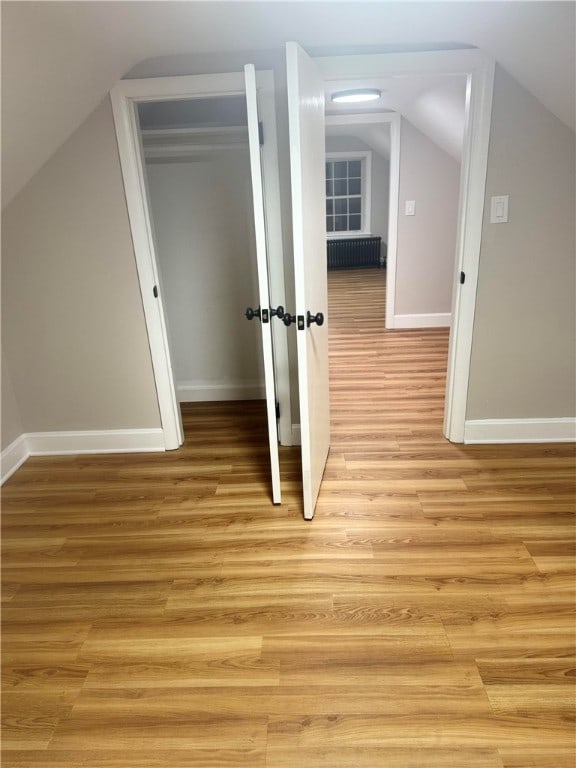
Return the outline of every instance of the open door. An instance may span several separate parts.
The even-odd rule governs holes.
[[[328,357],[326,237],[325,226],[325,137],[324,112],[324,80],[314,61],[295,43],[287,43],[286,47],[294,255],[295,290],[297,325],[297,345],[304,512],[305,519],[312,520],[330,445],[329,382]]]
[[[248,89],[248,107],[256,237],[258,244],[259,297],[246,297],[247,301],[255,300],[269,313],[268,276],[265,248],[265,238],[255,85],[253,76],[249,88],[242,72],[203,75],[121,80],[110,92],[131,231],[151,353],[162,426],[166,448],[176,448],[182,443],[180,415],[170,363],[168,336],[158,284],[157,258],[152,231],[151,216],[146,194],[145,164],[139,133],[137,109],[141,102],[165,101],[169,102],[244,95]],[[261,325],[266,379],[271,462],[272,498],[275,503],[280,503],[280,492],[276,408],[274,392],[270,322]],[[269,142],[268,151],[264,153],[264,167],[269,184],[267,214],[274,236],[273,258],[281,261],[282,253],[277,234],[280,230],[276,150],[274,142]],[[274,126],[273,78],[271,72],[260,72],[257,78],[263,93],[262,110],[267,122]],[[287,353],[279,344],[275,348],[282,366],[288,368]],[[283,297],[283,285],[276,274],[276,292]],[[279,399],[286,404],[287,389],[283,389]],[[290,414],[287,406],[283,412]]]
[[[249,64],[244,67],[252,187],[258,279],[259,306],[254,318],[260,321],[264,369],[272,488],[273,503],[277,504],[281,503],[281,498],[276,403],[274,376],[269,289],[266,225],[260,149],[260,135],[255,67]]]

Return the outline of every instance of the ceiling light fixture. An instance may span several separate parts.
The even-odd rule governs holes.
[[[356,103],[376,100],[381,97],[381,91],[375,88],[363,88],[361,89],[355,89],[336,92],[331,94],[331,101],[338,103]]]

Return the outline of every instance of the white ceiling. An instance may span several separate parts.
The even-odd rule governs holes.
[[[354,53],[364,46],[373,46],[381,50],[391,46],[441,47],[446,44],[474,45],[486,51],[566,124],[574,127],[575,56],[574,49],[575,2],[563,2],[381,2],[340,2],[333,0],[314,2],[221,2],[217,0],[173,2],[124,2],[2,2],[2,131],[3,203],[7,203],[92,111],[117,80],[144,59],[181,54],[278,49],[288,40],[296,40],[311,52],[333,53],[340,47]]]
[[[365,144],[384,158],[389,159],[390,155],[390,127],[386,124],[366,124],[356,124],[337,126],[326,125],[326,138],[350,137],[361,140]]]
[[[325,90],[326,110],[327,114],[362,113],[389,111],[399,112],[438,145],[458,161],[461,157],[464,127],[466,80],[464,76],[423,76],[363,79],[357,82],[352,80],[338,81],[331,81]],[[373,87],[379,89],[382,94],[379,100],[362,105],[362,110],[352,108],[348,105],[331,102],[331,94],[340,90],[352,89],[356,87]],[[360,129],[363,136],[351,132],[349,127],[344,133],[356,135],[374,148],[373,143],[381,133],[380,129],[363,125]]]

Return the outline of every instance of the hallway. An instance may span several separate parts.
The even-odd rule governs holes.
[[[463,488],[457,469],[439,471],[432,468],[441,455],[432,458],[431,451],[451,451],[450,443],[442,437],[445,381],[448,349],[448,328],[385,331],[385,270],[375,269],[329,271],[330,384],[331,410],[331,452],[321,491],[318,510],[328,506],[333,495],[340,501],[349,497],[358,513],[358,504],[371,503],[377,495],[380,500],[392,499],[398,504],[397,490],[414,505],[417,493],[428,491],[444,492]],[[425,454],[426,467],[405,462],[422,450]]]
[[[445,380],[448,349],[448,328],[385,331],[385,269],[361,269],[354,271],[329,271],[330,371],[331,384],[332,444],[338,446],[354,436],[354,442],[361,442],[364,453],[372,447],[378,448],[378,441],[439,435],[442,428]]]

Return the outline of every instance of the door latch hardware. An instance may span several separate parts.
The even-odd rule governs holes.
[[[464,284],[465,282],[466,276],[464,272],[462,270],[460,273],[460,278],[459,280],[460,284]]]
[[[290,313],[284,313],[282,318],[281,318],[283,323],[288,327],[293,323],[295,323],[297,319],[295,315],[291,315]]]
[[[280,319],[284,318],[285,312],[284,307],[280,305],[276,308],[270,308],[270,316],[273,317],[277,317]]]
[[[258,317],[262,323],[269,323],[269,310],[265,308],[261,310],[259,306],[257,309],[253,309],[250,307],[248,307],[245,312],[245,316],[248,320],[252,320],[254,317]]]
[[[305,319],[303,315],[298,315],[297,318],[297,329],[300,330],[305,330]]]
[[[322,326],[324,323],[324,316],[322,312],[319,312],[314,315],[312,315],[308,310],[307,314],[307,318],[306,323],[309,328],[312,323],[316,323],[318,326]]]
[[[262,323],[269,323],[269,310],[265,308],[261,309],[259,306],[256,310],[249,307],[246,310],[245,315],[248,320],[252,320],[255,316],[256,317],[260,318]]]
[[[248,320],[252,320],[255,317],[261,318],[261,311],[259,306],[257,309],[253,309],[250,307],[248,307],[245,312],[245,316]]]

